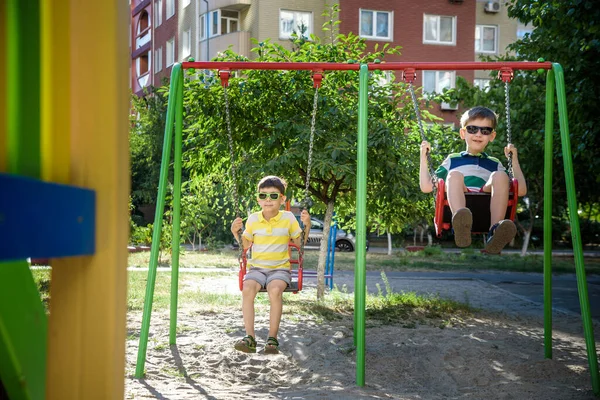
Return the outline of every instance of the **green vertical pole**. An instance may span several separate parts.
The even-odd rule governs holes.
[[[585,338],[593,390],[596,395],[600,395],[600,384],[598,374],[598,365],[588,294],[585,269],[583,259],[582,242],[580,232],[578,213],[573,170],[569,131],[563,70],[560,64],[554,62],[553,67],[555,74],[562,148],[567,194],[568,207],[571,226],[571,231],[577,278],[578,291],[581,311],[584,328],[584,334]]]
[[[552,190],[553,146],[554,120],[555,83],[554,72],[550,69],[547,74],[546,89],[545,141],[544,174],[544,257],[543,261],[544,279],[544,345],[546,358],[552,358]]]
[[[159,184],[153,231],[150,259],[143,314],[135,376],[137,378],[142,378],[144,374],[145,361],[153,299],[160,246],[161,231],[167,186],[168,170],[170,161],[171,147],[173,139],[173,130],[177,99],[179,94],[182,89],[178,83],[181,72],[181,64],[177,63],[172,68],[171,79],[165,129]]]
[[[366,287],[366,199],[367,177],[367,150],[368,92],[368,81],[369,73],[367,64],[361,64],[359,75],[359,105],[357,151],[357,187],[356,202],[357,232],[355,270],[355,324],[354,337],[356,348],[356,386],[365,386],[365,329]]]
[[[5,76],[0,78],[6,85],[6,91],[0,91],[7,97],[0,102],[1,106],[6,101],[6,121],[0,121],[6,124],[6,152],[1,158],[7,157],[7,169],[9,173],[38,178],[41,174],[40,163],[41,85],[40,52],[40,1],[0,0],[0,20],[5,23],[0,29],[4,30],[0,37],[5,39],[6,46],[0,46],[0,51],[5,52],[1,58],[6,60]],[[0,380],[8,397],[12,399],[41,399],[45,398],[47,346],[47,317],[28,262],[23,259],[0,263]]]
[[[40,94],[41,82],[40,57],[40,9],[38,1],[8,0],[6,4],[7,14],[7,88],[8,99],[7,104],[8,171],[39,179],[41,162],[40,151],[41,100]]]
[[[180,209],[181,187],[182,165],[182,139],[183,117],[183,73],[180,73],[176,83],[180,89],[176,99],[175,116],[174,170],[173,209],[172,253],[171,290],[170,315],[170,329],[169,342],[171,345],[176,343],[177,312],[178,298],[179,264],[180,242]]]

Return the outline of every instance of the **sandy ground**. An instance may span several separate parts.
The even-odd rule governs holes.
[[[411,290],[459,300],[480,308],[472,317],[462,319],[442,328],[442,322],[398,321],[390,326],[367,321],[365,387],[356,386],[356,353],[353,349],[353,316],[331,322],[305,316],[299,317],[284,313],[279,336],[281,353],[277,355],[265,355],[262,350],[267,336],[268,311],[257,313],[256,328],[259,352],[245,355],[233,349],[233,343],[244,334],[240,310],[229,307],[217,312],[185,307],[179,310],[177,345],[168,346],[169,312],[153,312],[146,361],[146,379],[134,379],[142,312],[129,312],[128,321],[126,399],[475,399],[594,399],[580,317],[558,313],[554,314],[553,359],[544,359],[542,309],[540,305],[525,301],[497,287],[478,281],[448,281],[425,280],[406,283]],[[195,290],[236,292],[235,283],[228,279],[202,279]]]

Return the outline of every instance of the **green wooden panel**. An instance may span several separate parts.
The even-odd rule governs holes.
[[[6,0],[7,20],[7,96],[7,124],[8,172],[38,178],[41,172],[40,141],[41,106],[40,95],[41,82],[40,69],[40,6],[38,1]]]
[[[45,395],[47,340],[47,317],[36,285],[29,267],[29,263],[24,261],[0,263],[0,378],[11,400],[28,399],[43,399]]]

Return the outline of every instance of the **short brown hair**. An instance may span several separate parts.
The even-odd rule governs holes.
[[[468,122],[475,119],[486,119],[490,120],[492,124],[492,128],[495,130],[497,123],[497,116],[491,109],[484,107],[480,106],[476,106],[464,112],[460,119],[461,127],[463,128],[468,125]]]
[[[258,190],[265,188],[272,187],[278,189],[281,194],[285,194],[287,186],[287,182],[282,178],[275,176],[266,176],[260,180],[257,186]]]

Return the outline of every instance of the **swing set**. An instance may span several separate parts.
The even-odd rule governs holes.
[[[452,215],[449,204],[444,180],[437,177],[431,158],[431,154],[428,151],[427,160],[435,193],[435,205],[434,224],[437,238],[441,238],[444,231],[451,230]],[[490,225],[490,209],[491,193],[477,192],[465,192],[466,207],[470,209],[473,215],[472,233],[487,233]],[[518,180],[514,178],[512,163],[512,153],[509,153],[507,170],[510,178],[510,185],[505,219],[509,219],[514,222],[518,199]],[[497,76],[505,83],[505,99],[507,135],[507,144],[512,144],[512,139],[510,116],[509,84],[514,75],[512,68],[508,67],[501,67]],[[426,140],[421,116],[413,85],[416,73],[413,69],[405,69],[403,75],[404,81],[407,82],[413,105],[422,142]]]
[[[413,76],[412,80],[406,80],[412,85],[416,71],[433,70],[490,70],[501,71],[501,77],[507,85],[506,75],[516,70],[546,70],[545,143],[544,172],[544,345],[546,358],[552,358],[552,193],[552,170],[555,100],[557,101],[563,164],[565,172],[567,197],[582,319],[593,390],[595,394],[600,395],[600,386],[597,357],[589,303],[578,216],[566,103],[564,73],[560,63],[541,62],[438,62],[416,63],[397,62],[360,64],[314,63],[214,62],[187,62],[175,64],[172,68],[160,178],[145,299],[135,375],[138,379],[143,378],[153,297],[157,270],[160,238],[167,186],[168,169],[170,164],[171,148],[174,141],[174,161],[172,259],[170,334],[169,344],[176,344],[177,302],[179,263],[181,174],[182,162],[183,92],[183,70],[193,68],[197,70],[217,70],[223,80],[233,70],[306,70],[320,75],[325,71],[358,71],[359,87],[358,100],[357,158],[356,220],[357,224],[356,239],[354,326],[354,344],[356,348],[356,386],[365,386],[366,236],[367,156],[368,83],[369,71],[379,70],[400,71]],[[443,186],[438,185],[438,195],[444,193]],[[439,223],[443,230],[450,227],[444,223]],[[442,200],[438,200],[437,210],[441,209]],[[515,186],[511,192],[516,193]]]
[[[236,218],[240,217],[240,205],[239,196],[237,190],[237,173],[235,165],[235,158],[230,114],[229,99],[227,92],[231,73],[228,69],[219,71],[219,75],[223,89],[225,109],[226,125],[230,155],[230,168],[233,181],[233,193]],[[303,282],[303,262],[304,256],[305,234],[304,227],[300,221],[301,227],[301,244],[298,246],[291,242],[288,245],[289,263],[297,268],[292,271],[292,279],[290,283],[283,292],[289,292],[296,293],[302,290]],[[303,208],[308,208],[310,201],[309,191],[313,149],[315,131],[316,127],[316,115],[318,107],[318,91],[321,85],[322,77],[322,71],[316,69],[312,76],[314,82],[313,86],[315,90],[314,94],[309,142],[309,146],[307,167],[305,181],[305,197],[301,204]],[[251,247],[243,249],[242,231],[237,234],[240,251],[238,258],[240,266],[238,276],[240,292],[243,290],[243,282],[247,271],[248,253],[251,252]],[[267,292],[266,288],[262,287],[259,292]],[[289,209],[289,201],[285,206]]]

